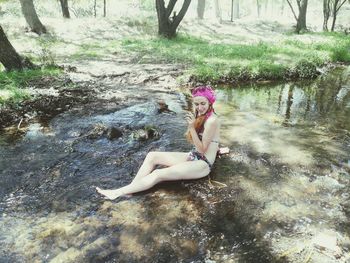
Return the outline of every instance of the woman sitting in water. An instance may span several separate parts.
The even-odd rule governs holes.
[[[196,179],[204,177],[209,174],[216,157],[218,151],[220,126],[219,120],[214,112],[213,105],[216,99],[214,92],[209,86],[202,86],[195,88],[192,92],[192,97],[195,111],[195,115],[189,113],[186,117],[188,124],[188,129],[186,133],[187,139],[194,145],[194,149],[190,153],[186,152],[149,152],[134,179],[129,185],[117,189],[109,190],[104,190],[97,187],[96,190],[107,198],[112,200],[122,196],[146,190],[152,187],[156,184],[162,181]],[[162,165],[168,167],[160,169],[155,169],[155,165]]]

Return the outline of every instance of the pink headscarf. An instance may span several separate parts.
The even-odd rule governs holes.
[[[195,97],[199,96],[206,97],[208,100],[210,104],[212,104],[216,101],[216,97],[214,92],[210,86],[197,86],[192,92],[192,96]]]
[[[196,97],[201,96],[207,98],[210,104],[213,105],[216,100],[216,97],[214,92],[210,86],[197,86],[192,92],[192,97]],[[210,117],[212,114],[214,110],[212,107],[211,108],[206,114],[206,119]]]

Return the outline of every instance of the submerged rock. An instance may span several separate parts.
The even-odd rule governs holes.
[[[100,124],[96,124],[90,131],[88,131],[86,135],[83,136],[90,139],[95,139],[102,136],[107,130],[107,127],[104,125]]]
[[[160,133],[158,129],[156,127],[152,126],[146,126],[142,129],[137,130],[131,134],[132,138],[132,139],[136,140],[143,141],[150,139],[158,138],[160,137]]]
[[[168,105],[166,104],[164,100],[160,100],[157,102],[159,107],[158,108],[158,113],[165,113],[163,112],[170,113],[174,113],[174,111],[170,110]]]
[[[100,137],[105,136],[110,140],[118,139],[118,138],[122,137],[123,133],[122,129],[120,128],[112,127],[108,127],[102,124],[96,124],[95,126],[84,135],[81,137],[85,137],[89,139],[96,139]]]
[[[123,133],[123,131],[119,128],[114,127],[110,127],[109,129],[108,127],[107,134],[107,138],[110,140],[118,139],[118,138],[122,137]]]

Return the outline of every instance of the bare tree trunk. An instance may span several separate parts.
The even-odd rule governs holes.
[[[106,17],[106,0],[104,0],[104,10],[103,8],[104,12],[103,14],[105,14],[102,16]]]
[[[296,0],[296,1],[298,8],[298,12],[299,10],[298,16],[297,16],[291,3],[290,4],[290,0],[286,0],[289,5],[297,22],[296,29],[296,33],[300,33],[301,30],[307,30],[306,23],[306,16],[307,10],[308,0]]]
[[[173,11],[173,9],[177,1],[178,0],[170,0],[167,7],[165,7],[165,5],[164,0],[156,0],[156,7],[158,19],[158,34],[165,37],[170,39],[176,37],[176,31],[178,26],[186,13],[191,2],[191,0],[184,0],[182,7],[178,15],[176,12],[174,12],[172,17],[170,17]]]
[[[267,0],[265,0],[264,11],[264,16],[266,17],[268,13],[268,7],[269,1]]]
[[[307,30],[306,23],[306,18],[307,8],[308,0],[298,0],[299,14],[296,28],[296,32],[298,33],[302,30]]]
[[[256,0],[257,14],[258,18],[260,18],[261,10],[261,5],[260,0]]]
[[[26,20],[32,31],[38,34],[46,33],[47,31],[46,29],[39,19],[34,6],[33,1],[34,0],[20,0],[22,12]]]
[[[215,13],[217,20],[218,18],[221,23],[222,20],[221,9],[219,0],[214,0],[215,9]]]
[[[282,1],[281,4],[280,9],[280,13],[283,17],[285,5],[285,1]]]
[[[239,1],[240,0],[235,0],[234,5],[234,17],[235,19],[239,19],[240,17]]]
[[[94,0],[94,8],[93,6],[94,12],[94,16],[95,18],[97,13],[96,8],[96,4],[97,6],[96,0]]]
[[[328,22],[330,15],[330,0],[323,0],[323,19],[324,17],[323,24],[323,31],[328,31]]]
[[[203,19],[204,18],[205,6],[205,0],[198,0],[197,5],[197,14],[199,19]]]
[[[0,24],[0,63],[4,66],[7,71],[14,70],[21,70],[25,68],[34,68],[34,66],[28,59],[24,59],[18,54],[9,41]]]
[[[332,10],[332,14],[333,18],[332,23],[331,31],[334,31],[335,25],[336,20],[338,12],[340,9],[344,4],[347,0],[334,0]]]
[[[68,5],[68,0],[60,0],[61,7],[63,16],[65,18],[70,18],[70,15]]]

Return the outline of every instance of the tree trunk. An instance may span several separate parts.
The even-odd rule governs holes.
[[[70,18],[70,15],[68,5],[68,0],[60,0],[61,7],[63,16],[65,18]]]
[[[280,11],[280,15],[283,16],[284,14],[285,7],[284,9],[285,5],[285,1],[283,1],[281,2]]]
[[[106,0],[104,0],[104,10],[103,8],[104,12],[103,14],[105,14],[102,16],[106,17]]]
[[[199,19],[203,19],[204,18],[205,6],[205,0],[198,0],[197,5],[197,14]]]
[[[328,22],[330,15],[330,0],[323,0],[323,19],[324,17],[323,24],[323,31],[328,31]]]
[[[264,11],[264,17],[266,17],[268,13],[268,10],[269,0],[265,0]]]
[[[46,28],[44,26],[39,19],[34,6],[33,1],[34,0],[20,0],[22,12],[26,20],[32,31],[40,35],[47,32]]]
[[[300,31],[305,30],[307,30],[306,23],[306,18],[307,8],[308,0],[297,0],[298,3],[299,13],[297,21],[296,30],[297,33],[300,33]]]
[[[332,10],[332,14],[333,18],[332,23],[331,31],[334,31],[335,27],[335,24],[338,12],[343,5],[344,5],[347,0],[334,0]]]
[[[220,23],[222,19],[221,10],[220,4],[219,0],[214,0],[215,10],[215,14],[217,19],[219,19]]]
[[[235,19],[239,19],[240,17],[239,2],[239,0],[235,0],[234,5],[234,17]]]
[[[257,11],[257,15],[259,19],[260,17],[261,9],[261,5],[260,0],[256,0],[256,4],[257,10],[256,8]]]
[[[14,70],[21,70],[25,68],[34,68],[34,65],[28,60],[23,59],[16,51],[11,44],[8,39],[0,24],[0,63],[4,66],[7,71]]]
[[[173,11],[173,9],[177,1],[178,0],[170,0],[167,7],[165,7],[165,5],[164,0],[156,0],[156,7],[158,19],[158,34],[165,37],[169,39],[176,37],[176,31],[178,26],[186,13],[191,2],[191,0],[184,0],[184,2],[180,11],[177,15],[175,11],[172,17],[170,17]]]
[[[93,7],[94,11],[94,16],[95,18],[97,14],[96,7],[97,5],[96,0],[94,0],[94,9]]]
[[[331,30],[333,32],[334,32],[336,19],[337,18],[336,14],[334,15],[333,16]]]

